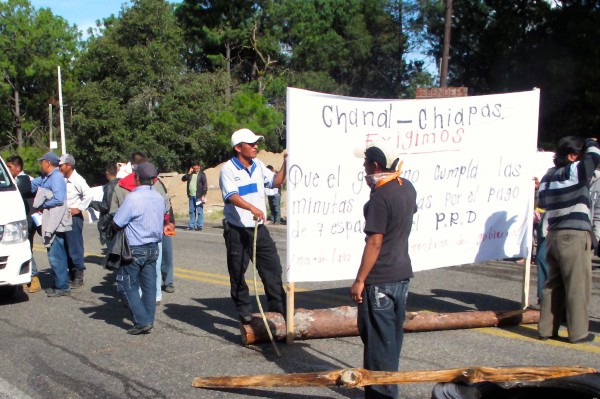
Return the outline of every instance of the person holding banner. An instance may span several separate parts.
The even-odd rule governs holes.
[[[543,289],[543,296],[538,330],[540,339],[557,338],[563,314],[565,310],[570,343],[592,342],[595,338],[594,334],[589,332],[589,321],[588,306],[591,296],[593,243],[590,204],[590,182],[595,170],[600,164],[600,149],[596,140],[568,136],[559,140],[554,159],[555,166],[542,179],[538,194],[538,205],[546,210],[548,232],[546,237],[547,249],[548,277]]]
[[[399,158],[392,156],[383,148],[371,146],[364,153],[364,166],[366,174],[366,181],[371,188],[370,198],[364,207],[366,241],[360,266],[355,280],[350,290],[351,297],[358,305],[358,330],[364,345],[363,366],[366,370],[398,372],[400,355],[403,339],[403,328],[409,281],[413,276],[411,260],[408,253],[408,243],[413,221],[413,215],[417,211],[416,192],[411,182],[399,177]],[[373,385],[365,387],[365,398],[398,398],[398,385]]]
[[[284,154],[284,162],[279,172],[274,175],[260,160],[255,159],[258,153],[258,142],[264,140],[264,136],[256,135],[249,129],[240,129],[232,134],[230,141],[235,155],[221,167],[220,183],[224,204],[224,236],[227,252],[227,263],[231,286],[231,297],[234,302],[240,322],[246,324],[251,322],[252,305],[249,294],[249,289],[244,276],[254,249],[256,249],[256,267],[264,286],[269,311],[280,313],[285,316],[286,300],[282,282],[282,268],[275,244],[264,224],[266,217],[266,201],[265,188],[278,188],[286,177],[286,160]],[[257,222],[256,248],[254,247],[254,233]]]

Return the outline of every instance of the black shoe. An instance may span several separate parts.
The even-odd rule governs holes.
[[[127,334],[132,335],[136,335],[140,334],[147,333],[153,328],[153,324],[149,324],[149,325],[141,327],[135,327],[135,326],[127,331]]]
[[[241,314],[239,317],[240,322],[243,324],[249,324],[252,322],[252,318],[253,319],[251,314]]]
[[[81,287],[85,284],[84,283],[83,279],[77,278],[74,279],[74,280],[70,282],[70,288],[72,289],[76,289]]]
[[[189,227],[185,230],[190,231],[194,231],[194,229]]]
[[[50,297],[54,297],[67,296],[71,295],[71,294],[70,290],[50,289],[48,290],[46,290],[47,296]]]
[[[204,229],[201,227],[199,227],[194,230],[198,231],[202,231]]]
[[[544,341],[548,340],[549,339],[559,340],[560,338],[558,334],[554,334],[554,335],[547,337],[549,336],[545,336],[539,335],[538,338],[539,340]]]
[[[578,340],[570,342],[573,344],[577,344],[589,342],[593,342],[595,339],[595,335],[592,333],[588,333],[586,336]]]
[[[165,285],[164,291],[167,293],[174,293],[175,291],[175,290],[174,286],[168,285],[166,287]]]

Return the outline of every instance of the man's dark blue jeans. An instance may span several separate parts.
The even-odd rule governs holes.
[[[122,293],[126,302],[130,309],[133,317],[134,327],[144,327],[154,323],[156,306],[157,277],[156,264],[159,251],[157,242],[138,246],[131,246],[131,250],[133,258],[132,263],[121,266],[118,270],[116,278],[117,282],[117,291]]]
[[[368,370],[375,371],[389,371],[394,372],[398,371],[403,337],[403,328],[409,284],[409,280],[404,280],[399,282],[370,285],[366,285],[362,295],[363,301],[358,307],[358,330],[364,345],[363,360],[363,367]],[[395,383],[391,385],[373,385],[365,387],[365,398],[369,399],[390,398],[398,398],[398,387]]]

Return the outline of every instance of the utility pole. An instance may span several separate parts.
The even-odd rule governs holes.
[[[64,121],[63,106],[62,91],[61,74],[61,70],[59,65],[58,67],[58,83],[59,105],[59,110],[60,126],[61,148],[62,151],[61,154],[66,154],[66,142],[64,128]]]
[[[445,0],[445,22],[443,44],[443,49],[441,66],[440,77],[440,86],[443,88],[447,87],[448,64],[449,60],[449,52],[451,31],[452,19],[452,0]]]

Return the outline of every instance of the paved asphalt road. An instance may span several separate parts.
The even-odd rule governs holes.
[[[127,311],[116,298],[113,275],[101,268],[102,250],[98,242],[95,225],[85,225],[86,266],[85,287],[74,291],[71,297],[49,298],[42,292],[29,295],[21,293],[0,303],[0,398],[308,398],[362,398],[362,389],[296,388],[275,388],[228,390],[203,390],[190,387],[194,377],[207,376],[320,371],[361,366],[362,345],[358,337],[299,341],[292,345],[279,344],[282,357],[276,356],[270,344],[245,347],[241,345],[239,328],[230,300],[221,225],[207,225],[202,232],[178,231],[174,241],[176,293],[164,293],[154,330],[148,335],[130,336],[125,333],[131,325]],[[588,344],[572,345],[565,342],[536,340],[536,325],[502,328],[488,328],[406,334],[401,361],[401,370],[428,370],[473,366],[536,366],[551,365],[600,367],[600,339]],[[410,286],[409,303],[411,310],[428,310],[442,312],[519,309],[521,287],[521,266],[511,262],[490,262],[482,264],[454,267],[417,273]],[[350,281],[300,284],[296,298],[296,307],[321,308],[352,304],[347,294]],[[433,384],[415,384],[400,387],[402,398],[430,398]],[[34,255],[42,272],[42,282],[47,288],[51,283],[45,249],[36,242]],[[600,333],[600,293],[597,277],[594,283],[591,330]],[[285,226],[271,226],[271,231],[278,244],[282,259],[285,259]],[[535,291],[535,279],[530,287]]]

